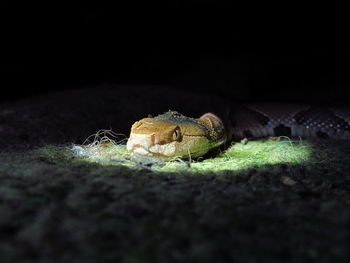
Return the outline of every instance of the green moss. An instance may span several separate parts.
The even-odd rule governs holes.
[[[204,173],[212,171],[216,172],[225,171],[232,171],[245,170],[257,167],[276,164],[300,164],[308,161],[312,150],[312,145],[305,142],[278,141],[266,140],[264,141],[251,141],[246,144],[236,143],[220,154],[218,156],[206,159],[200,158],[197,160],[182,160],[178,158],[172,161],[166,163],[162,166],[153,165],[152,170],[155,172],[168,172],[189,171],[193,173]],[[145,168],[150,169],[152,168],[130,161],[130,155],[126,150],[125,145],[117,145],[111,142],[102,144],[95,144],[84,146],[74,146],[75,150],[76,160],[78,160],[106,165],[118,166],[122,165],[139,169]],[[52,146],[41,150],[42,154],[47,154],[47,158],[52,161],[52,158],[57,155],[59,151]],[[77,149],[82,151],[77,155]],[[68,149],[65,149],[65,158]]]
[[[347,154],[345,145],[330,143],[326,145],[304,141],[298,141],[294,142],[287,140],[261,140],[259,141],[250,141],[246,144],[238,143],[233,144],[227,149],[216,156],[204,159],[200,158],[196,160],[182,160],[178,158],[168,162],[162,163],[158,163],[153,160],[147,160],[147,162],[134,160],[126,149],[125,145],[117,145],[112,141],[105,143],[95,143],[83,146],[74,145],[67,147],[50,145],[34,150],[23,155],[29,160],[33,162],[42,162],[48,164],[54,164],[67,167],[88,164],[110,167],[123,167],[140,171],[145,170],[156,174],[163,173],[180,173],[201,174],[216,173],[216,174],[232,172],[232,174],[241,171],[246,171],[252,169],[258,169],[262,170],[274,166],[293,166],[297,165],[305,167],[313,167],[314,169],[325,168],[332,170],[346,169],[348,161],[342,161]]]

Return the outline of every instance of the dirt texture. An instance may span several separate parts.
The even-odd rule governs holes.
[[[350,262],[350,186],[349,149],[342,147],[337,154],[344,159],[330,165],[326,160],[310,167],[302,165],[272,165],[264,168],[224,173],[219,176],[211,171],[202,174],[180,173],[165,173],[155,174],[148,170],[109,166],[90,163],[72,164],[31,154],[47,144],[62,145],[81,143],[90,135],[101,129],[112,129],[127,136],[133,122],[150,114],[155,115],[168,110],[176,110],[186,115],[196,117],[208,111],[226,111],[230,103],[223,99],[174,89],[154,86],[123,86],[101,85],[96,87],[58,92],[6,103],[0,104],[0,255],[2,263],[13,262],[165,262]]]

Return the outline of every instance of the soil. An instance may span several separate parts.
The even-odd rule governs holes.
[[[225,262],[348,262],[350,258],[350,185],[349,148],[339,146],[340,158],[339,163],[328,164],[327,160],[312,168],[302,165],[267,167],[261,170],[251,169],[219,176],[214,173],[196,174],[167,173],[155,174],[148,170],[134,170],[94,164],[73,164],[42,158],[31,154],[47,145],[65,145],[80,144],[90,135],[101,129],[110,129],[127,137],[133,122],[150,114],[155,115],[170,110],[176,110],[185,115],[196,117],[208,111],[227,111],[230,103],[221,98],[174,89],[154,86],[120,86],[107,84],[83,89],[61,91],[6,103],[0,104],[0,147],[1,151],[0,186],[0,262]]]

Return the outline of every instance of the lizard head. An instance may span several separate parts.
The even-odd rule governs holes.
[[[147,156],[155,156],[160,158],[166,160],[176,157],[198,157],[207,153],[210,149],[223,143],[225,139],[225,129],[220,119],[213,114],[208,113],[197,119],[186,117],[179,113],[170,111],[154,118],[145,118],[135,122],[132,126],[130,136],[127,143],[127,148],[130,152]]]

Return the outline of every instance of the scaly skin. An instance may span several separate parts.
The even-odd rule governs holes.
[[[286,136],[292,138],[313,138],[341,140],[350,140],[350,108],[345,106],[331,107],[322,107],[309,105],[287,104],[251,104],[247,105],[235,105],[225,118],[226,129],[222,121],[215,115],[211,113],[207,113],[198,119],[188,118],[176,112],[169,112],[154,118],[149,118],[143,119],[133,125],[127,147],[129,151],[148,156],[157,156],[165,160],[177,157],[198,157],[203,155],[213,148],[218,146],[227,140],[247,138],[258,138],[272,136]]]
[[[127,144],[127,148],[130,152],[147,156],[155,156],[165,160],[169,160],[176,157],[187,158],[195,158],[203,155],[211,149],[220,145],[226,140],[226,134],[224,126],[221,120],[215,114],[208,113],[197,119],[186,117],[174,111],[170,111],[154,118],[145,118],[136,122],[132,126],[130,136]]]

